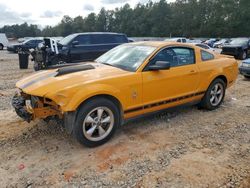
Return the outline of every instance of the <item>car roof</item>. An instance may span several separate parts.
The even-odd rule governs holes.
[[[171,41],[140,41],[142,42],[137,42],[129,43],[129,45],[137,45],[146,46],[159,47],[159,48],[161,47],[174,45],[175,46],[182,46],[193,47],[196,45],[192,45],[188,43],[182,43]]]
[[[107,32],[85,32],[83,33],[75,33],[75,35],[84,35],[87,34],[85,35],[89,34],[87,35],[99,34],[97,35],[102,34],[115,35],[126,35],[122,33]]]

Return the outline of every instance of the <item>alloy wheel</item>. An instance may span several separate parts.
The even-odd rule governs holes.
[[[210,97],[210,102],[212,106],[216,106],[220,104],[223,98],[224,92],[224,88],[222,84],[220,83],[216,83],[212,89],[211,88]]]
[[[109,108],[105,107],[97,107],[88,113],[84,120],[83,125],[83,133],[86,138],[91,141],[98,141],[102,140],[107,137],[110,133],[114,125],[114,115],[112,111]]]

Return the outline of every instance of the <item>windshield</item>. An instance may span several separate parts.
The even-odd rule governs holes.
[[[73,35],[70,35],[66,37],[61,40],[60,41],[59,43],[63,45],[68,45],[69,42],[72,42],[70,41],[74,39],[76,35],[75,34],[71,34]]]
[[[141,46],[131,45],[125,44],[127,45],[121,45],[109,51],[97,59],[96,62],[105,64],[120,68],[125,70],[132,71],[136,71],[139,67],[144,61],[156,48],[151,46]]]
[[[232,45],[247,45],[248,39],[246,38],[236,38],[238,39],[234,39],[229,43]]]

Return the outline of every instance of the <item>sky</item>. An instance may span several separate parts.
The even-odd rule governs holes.
[[[84,17],[92,12],[98,13],[102,7],[108,10],[115,9],[116,7],[120,7],[127,3],[128,3],[133,7],[139,3],[145,3],[149,0],[0,0],[0,28],[4,25],[20,24],[26,22],[29,24],[36,24],[42,27],[49,25],[53,26],[60,22],[63,16],[64,15],[68,15],[71,17],[75,17],[80,15]],[[155,2],[160,0],[151,0]],[[175,0],[167,0],[170,2]]]

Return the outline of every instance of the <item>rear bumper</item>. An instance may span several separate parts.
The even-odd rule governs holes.
[[[18,116],[22,118],[24,120],[28,122],[30,122],[32,119],[32,114],[28,112],[25,104],[25,99],[24,97],[17,94],[12,98],[12,105],[14,108]]]
[[[250,68],[244,67],[240,67],[239,70],[240,74],[244,75],[245,76],[250,76]]]

